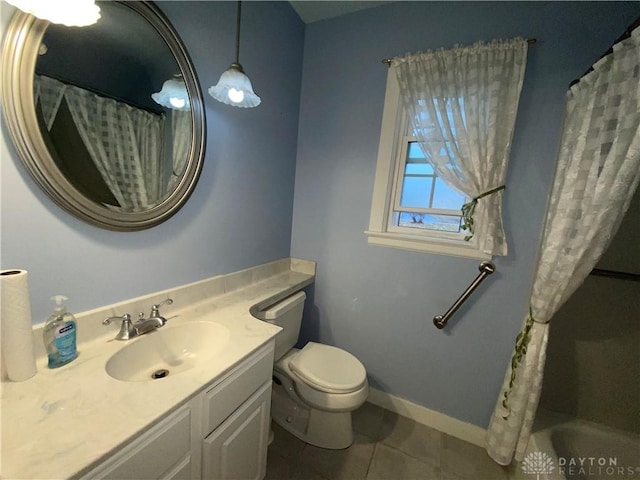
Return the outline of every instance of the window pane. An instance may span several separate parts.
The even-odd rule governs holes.
[[[433,169],[430,164],[422,163],[414,163],[410,164],[408,162],[405,167],[405,175],[433,175]]]
[[[406,162],[406,168],[405,172],[408,173],[433,174],[433,169],[431,165],[426,162],[426,158],[423,154],[417,142],[409,142],[409,145]]]
[[[461,217],[453,215],[435,215],[418,213],[404,212],[396,212],[398,215],[398,226],[403,227],[420,229],[425,230],[430,230],[443,231],[457,233],[461,231]]]
[[[445,209],[459,210],[465,202],[465,196],[461,194],[456,190],[446,185],[440,178],[436,178],[434,197],[432,208]]]
[[[425,157],[418,143],[419,142],[409,142],[409,149],[407,159],[422,159],[424,162],[426,157]]]
[[[429,203],[433,181],[433,177],[405,177],[403,183],[400,205],[404,207],[411,207],[428,208],[430,207]]]

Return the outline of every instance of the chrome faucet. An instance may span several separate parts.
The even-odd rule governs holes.
[[[164,317],[160,316],[159,308],[163,305],[170,305],[173,303],[173,299],[169,298],[166,299],[158,304],[152,305],[151,310],[149,317],[149,319],[157,319],[161,321],[162,323],[163,324],[159,326],[163,326],[166,322],[167,321]]]
[[[115,316],[107,318],[101,323],[104,325],[109,325],[113,321],[118,320],[122,320],[121,328],[115,338],[117,340],[128,340],[138,335],[134,329],[130,314],[125,314],[120,317]]]
[[[139,320],[134,325],[138,335],[141,335],[155,329],[162,327],[167,323],[167,319],[160,314],[159,307],[165,304],[170,305],[174,302],[170,297],[162,302],[152,305],[150,314],[148,318],[144,318],[144,313],[139,313]]]
[[[169,305],[173,303],[173,299],[169,298],[158,304],[152,305],[151,312],[148,318],[144,318],[144,312],[139,313],[139,318],[136,322],[132,322],[130,314],[125,314],[119,317],[116,316],[107,318],[103,321],[103,325],[108,325],[113,321],[118,320],[122,320],[121,328],[115,338],[117,340],[128,340],[147,333],[163,326],[167,323],[167,319],[160,315],[159,308],[165,304]]]

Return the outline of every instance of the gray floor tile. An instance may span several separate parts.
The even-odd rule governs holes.
[[[366,480],[439,480],[440,476],[439,472],[439,468],[431,464],[423,462],[415,458],[382,443],[377,443],[375,450]]]
[[[360,433],[374,439],[378,438],[385,410],[381,407],[365,402],[361,407],[352,413],[352,419],[354,432]]]
[[[442,436],[441,432],[389,411],[385,411],[382,425],[379,437],[379,441],[387,445],[395,448],[419,460],[436,466],[440,466],[440,459],[442,447]]]
[[[302,453],[301,462],[312,467],[326,478],[333,480],[364,480],[372,457],[375,445],[375,440],[356,432],[354,442],[349,448],[341,450],[330,450],[307,445]]]
[[[366,404],[354,414],[355,442],[350,448],[342,450],[328,450],[308,445],[277,425],[273,424],[274,440],[269,447],[266,480],[505,480],[514,478],[514,468],[504,468],[494,463],[482,448],[442,433],[371,404]],[[367,436],[365,432],[373,434],[378,437]]]
[[[272,443],[269,447],[269,450],[272,450],[286,458],[292,458],[297,460],[302,451],[306,445],[306,443],[296,437],[272,421],[272,427],[274,434],[274,439]]]
[[[441,473],[441,480],[469,480],[466,478],[464,478],[452,473],[443,471]]]
[[[494,462],[488,455],[485,449],[448,435],[443,434],[441,466],[444,477],[459,478],[467,480],[508,480],[511,476],[511,468],[506,467],[502,467]]]
[[[267,472],[264,480],[289,480],[292,476],[293,470],[293,466],[289,460],[273,450],[269,448],[267,456]]]
[[[295,468],[293,474],[290,478],[290,480],[334,480],[322,475],[310,465],[300,462]]]

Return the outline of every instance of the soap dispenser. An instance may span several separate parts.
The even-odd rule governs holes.
[[[43,338],[48,357],[48,367],[53,369],[60,367],[72,361],[77,357],[76,339],[76,318],[66,309],[64,302],[69,299],[62,295],[57,295],[51,298],[57,304],[53,312],[48,319],[45,324],[43,332]]]

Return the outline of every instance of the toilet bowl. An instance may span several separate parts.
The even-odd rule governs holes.
[[[271,409],[273,421],[294,435],[307,443],[327,449],[341,449],[349,447],[353,442],[351,412],[361,406],[366,400],[369,390],[365,367],[355,356],[339,348],[310,341],[301,349],[293,348],[299,334],[305,297],[304,292],[299,292],[264,312],[264,319],[282,327],[283,331],[277,336]]]

